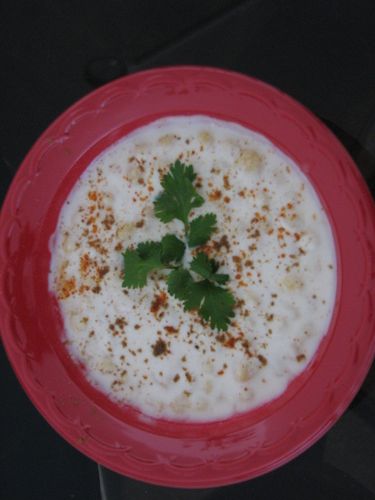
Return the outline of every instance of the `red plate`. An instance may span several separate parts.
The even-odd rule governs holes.
[[[0,238],[1,295],[1,326],[3,342],[16,374],[31,400],[55,430],[80,451],[112,470],[143,481],[176,487],[212,487],[250,479],[284,464],[313,444],[331,427],[344,411],[358,390],[372,362],[375,348],[374,266],[375,244],[374,206],[366,186],[347,152],[330,132],[308,111],[288,96],[261,82],[238,74],[210,68],[180,67],[151,70],[123,78],[99,89],[72,106],[49,127],[27,155],[10,188],[2,210]],[[142,417],[140,413],[130,408],[121,409],[89,385],[60,343],[61,323],[56,304],[46,289],[50,255],[47,242],[54,230],[60,208],[76,179],[95,156],[128,132],[163,116],[203,114],[235,122],[265,135],[296,162],[314,185],[326,209],[334,231],[338,261],[338,288],[335,310],[329,331],[313,360],[303,374],[293,381],[282,396],[254,411],[222,422],[199,424],[174,423]]]

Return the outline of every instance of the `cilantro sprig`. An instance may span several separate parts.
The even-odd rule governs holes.
[[[191,270],[195,272],[204,278],[213,281],[217,282],[219,284],[225,284],[229,279],[229,275],[225,274],[217,274],[217,272],[219,265],[214,259],[210,259],[204,252],[199,252],[194,258],[191,264]]]
[[[164,176],[161,183],[164,190],[157,198],[154,203],[155,209],[155,214],[162,222],[167,223],[176,218],[184,223],[185,229],[189,229],[188,216],[191,210],[204,204],[204,198],[198,194],[193,184],[196,177],[192,165],[186,165],[180,162],[180,160],[177,160],[171,167],[169,173]]]
[[[149,273],[164,269],[170,270],[167,280],[168,292],[183,303],[185,310],[196,311],[205,321],[209,322],[211,327],[220,330],[227,330],[231,319],[234,315],[235,298],[231,292],[223,286],[229,281],[229,275],[217,273],[219,266],[218,262],[210,258],[202,251],[198,252],[190,263],[187,270],[182,264],[186,248],[185,243],[172,234],[166,234],[160,242],[148,241],[138,244],[136,248],[128,248],[124,253],[124,278],[121,286],[128,288],[141,288],[146,285]],[[201,246],[207,243],[216,228],[217,220],[215,213],[208,213],[197,217],[190,221],[189,216],[192,210],[203,205],[205,200],[197,191],[194,182],[197,176],[192,165],[186,165],[177,159],[171,166],[169,171],[163,178],[161,183],[163,190],[154,201],[154,209],[156,217],[164,224],[176,219],[183,223],[187,245],[191,248]]]
[[[177,263],[181,261],[185,252],[185,244],[175,236],[171,234],[167,234],[162,238],[161,242],[149,241],[140,244],[134,249],[127,249],[123,255],[125,268],[125,273],[122,286],[130,288],[140,288],[146,285],[147,281],[147,277],[150,272],[160,269],[167,268],[172,268],[172,262]]]
[[[227,330],[230,320],[234,315],[233,309],[235,304],[235,299],[231,292],[207,279],[195,281],[188,270],[181,268],[172,271],[168,277],[168,292],[183,302],[185,310],[197,310],[201,317],[210,323],[210,326],[219,330]]]
[[[217,220],[216,215],[212,213],[209,213],[198,217],[192,220],[189,226],[187,236],[189,247],[193,247],[203,245],[208,241],[214,231],[216,227]]]

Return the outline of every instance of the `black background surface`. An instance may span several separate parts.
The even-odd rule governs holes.
[[[180,64],[201,64],[236,70],[264,80],[280,88],[310,108],[328,124],[350,151],[373,191],[375,186],[375,2],[371,0],[343,0],[299,1],[261,0],[237,1],[224,0],[148,1],[144,0],[52,1],[43,0],[10,2],[2,0],[0,6],[0,194],[4,195],[15,172],[28,150],[48,124],[75,101],[101,84],[126,73],[157,66]],[[101,469],[102,499],[252,499],[333,499],[375,499],[375,373],[372,369],[360,392],[349,409],[329,433],[308,451],[284,467],[265,476],[239,485],[211,490],[183,491],[150,486]],[[15,377],[0,346],[1,399],[0,500],[7,500],[95,500],[101,498],[97,465],[71,447],[55,433],[32,406]]]

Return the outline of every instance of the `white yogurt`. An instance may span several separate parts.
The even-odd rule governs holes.
[[[76,184],[62,208],[53,242],[49,282],[50,290],[57,295],[65,327],[66,344],[73,358],[85,364],[88,380],[117,402],[130,404],[155,417],[201,421],[221,419],[256,407],[280,395],[294,377],[302,371],[311,360],[328,328],[334,304],[336,285],[336,261],[332,233],[325,213],[312,187],[293,161],[262,136],[237,125],[201,116],[164,118],[139,129],[112,146],[92,162]],[[192,164],[198,175],[198,191],[206,200],[202,207],[194,210],[194,216],[213,211],[217,217],[217,230],[205,250],[222,264],[219,272],[231,275],[228,287],[236,297],[235,317],[226,333],[213,330],[194,312],[184,312],[181,302],[168,294],[163,270],[151,275],[145,288],[128,290],[122,288],[123,259],[122,252],[128,247],[147,240],[159,240],[168,232],[184,238],[182,222],[175,220],[165,225],[154,216],[153,201],[161,189],[160,180],[177,158]]]

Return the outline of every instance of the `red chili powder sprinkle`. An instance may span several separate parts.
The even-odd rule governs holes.
[[[167,345],[165,341],[161,339],[158,339],[154,345],[152,346],[153,354],[156,357],[166,353],[167,351]]]
[[[217,189],[216,189],[209,193],[209,198],[211,201],[215,201],[220,199],[222,195],[221,191]]]
[[[154,315],[155,314],[159,311],[161,307],[165,307],[167,303],[168,297],[167,299],[167,295],[165,292],[161,292],[160,294],[155,296],[154,300],[151,305],[151,311]]]
[[[168,325],[164,327],[164,330],[169,334],[173,334],[178,333],[178,330],[174,327],[170,325]]]
[[[267,359],[262,355],[261,354],[257,356],[258,360],[260,361],[263,366],[266,366],[268,363]]]

